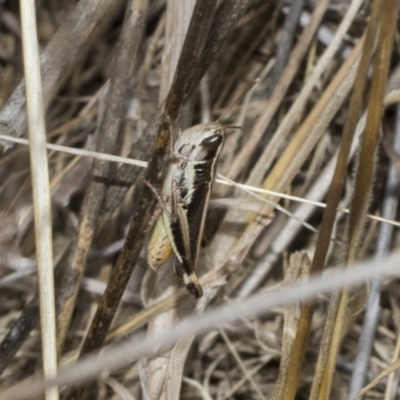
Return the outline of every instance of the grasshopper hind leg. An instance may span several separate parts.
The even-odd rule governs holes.
[[[185,285],[187,290],[191,295],[197,299],[202,297],[203,291],[201,286],[195,273],[196,272],[187,273],[181,263],[175,258],[174,267],[175,274],[181,279],[182,279]]]

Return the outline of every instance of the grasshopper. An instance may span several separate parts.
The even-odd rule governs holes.
[[[215,175],[216,165],[224,143],[225,135],[225,127],[218,122],[201,125],[197,125],[184,131],[179,137],[173,146],[170,165],[163,185],[162,196],[159,201],[163,209],[162,214],[158,219],[148,245],[147,262],[152,269],[156,270],[164,264],[173,252],[175,256],[175,264],[174,269],[177,276],[182,279],[189,293],[199,299],[203,293],[195,272],[210,195],[212,185]]]

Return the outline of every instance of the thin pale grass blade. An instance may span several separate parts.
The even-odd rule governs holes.
[[[60,145],[49,143],[45,143],[46,148],[54,151],[61,152],[69,154],[93,158],[97,160],[109,161],[113,162],[120,163],[146,168],[148,164],[146,161],[137,160],[125,157],[109,154],[101,153],[99,152],[76,148]],[[2,140],[25,145],[29,145],[29,141],[27,139],[19,138],[14,138],[8,135],[0,135],[0,139]]]
[[[143,168],[146,168],[148,164],[146,161],[137,160],[120,156],[65,146],[46,143],[46,148],[52,150],[63,153],[77,155],[90,158],[135,166]],[[313,204],[318,207],[326,208],[326,203],[296,196],[289,195],[275,191],[236,182],[235,182],[220,175],[220,179],[216,179],[216,183],[233,186],[245,192],[250,191],[256,193],[260,193],[294,201],[302,203]],[[231,200],[226,203],[228,207],[254,211],[255,205],[249,204],[247,205],[239,200]],[[51,186],[52,190],[56,189],[64,175],[75,165],[77,158],[72,164],[52,181]],[[390,220],[368,213],[367,217],[374,220],[391,224],[395,226],[400,226],[400,223],[394,220]],[[9,140],[12,142],[29,146],[29,140],[20,138],[15,138],[5,135],[0,135],[0,139]],[[400,157],[397,153],[385,148],[385,150],[392,161]],[[349,213],[348,209],[338,207],[338,211]],[[216,207],[220,202],[222,206],[223,201],[213,201],[212,205]]]
[[[49,180],[49,176],[46,144],[46,133],[42,98],[39,53],[37,34],[35,7],[34,3],[28,0],[20,0],[25,79],[30,146],[30,158],[34,212],[36,256],[37,260],[42,344],[42,355],[44,376],[48,378],[56,377],[57,372],[56,323],[53,266],[52,219]],[[59,396],[57,385],[46,390],[46,400],[58,400]]]
[[[306,228],[311,231],[315,233],[316,229],[306,222],[302,220],[300,220],[292,213],[273,201],[271,201],[261,196],[246,188],[247,185],[242,185],[241,190],[242,188],[242,191],[247,193],[261,202],[272,206],[275,210],[280,212],[286,215],[291,218],[295,219],[300,223]],[[225,181],[229,182],[232,186],[235,186],[235,183],[231,180],[225,177]],[[269,218],[268,217],[264,219],[265,224],[266,223],[268,219]],[[270,221],[272,221],[272,218],[270,218],[269,217]]]
[[[357,259],[361,238],[364,230],[365,218],[370,199],[373,178],[375,171],[376,155],[383,108],[383,103],[391,55],[392,45],[396,19],[396,6],[395,1],[389,1],[380,13],[380,31],[377,48],[377,54],[374,64],[374,71],[367,117],[366,128],[361,138],[361,150],[357,169],[353,196],[348,224],[348,234],[347,263],[350,267]],[[329,398],[335,369],[337,356],[347,321],[350,298],[350,288],[344,287],[338,305],[333,305],[334,309],[338,309],[331,338],[328,338],[330,345],[329,354],[324,371],[324,375],[318,395],[318,400],[325,400]]]
[[[199,335],[211,329],[250,316],[260,315],[273,308],[302,301],[308,301],[323,293],[330,293],[338,290],[345,285],[352,286],[359,286],[372,279],[399,273],[400,256],[396,254],[386,258],[385,260],[364,262],[357,265],[349,270],[345,268],[337,268],[328,276],[311,277],[307,283],[298,284],[262,293],[232,304],[220,306],[208,311],[202,315],[193,316],[175,326],[156,336],[139,338],[136,336],[121,344],[105,350],[99,355],[92,355],[73,366],[62,369],[56,379],[45,380],[40,377],[26,384],[20,384],[2,393],[2,400],[26,400],[35,398],[43,392],[45,388],[54,385],[77,384],[83,381],[96,376],[104,370],[112,370],[126,365],[139,358],[152,353],[154,348],[169,345],[177,340],[187,337],[194,334]]]
[[[46,143],[46,148],[54,151],[107,161],[135,166],[143,168],[147,167],[148,163],[144,161],[103,153],[60,145],[55,145],[50,143]],[[220,175],[220,179],[216,179],[216,183],[233,186],[243,191],[250,191],[256,193],[260,193],[294,201],[302,203],[314,204],[315,206],[325,208],[327,203],[300,197],[288,195],[284,193],[240,183],[235,182]],[[384,144],[385,150],[389,158],[395,163],[396,167],[400,170],[400,155]],[[13,138],[7,135],[0,135],[0,139],[9,140],[12,142],[29,146],[29,140],[20,138]],[[255,206],[250,204],[246,206],[243,201],[243,206],[240,205],[241,201],[232,200],[232,204],[227,207],[252,210]],[[400,223],[394,220],[388,220],[368,213],[367,217],[371,219],[392,224],[395,226],[400,226]],[[64,174],[68,173],[68,169],[51,182],[51,189],[56,188]],[[349,213],[348,209],[338,207],[337,210],[342,212]],[[221,201],[215,201],[212,205],[216,206]],[[71,167],[75,164],[75,159],[74,162]]]

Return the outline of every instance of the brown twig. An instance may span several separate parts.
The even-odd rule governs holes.
[[[117,46],[112,75],[102,117],[100,121],[97,143],[97,151],[112,154],[116,151],[117,141],[124,109],[123,108],[130,79],[131,79],[136,55],[141,39],[147,7],[147,3],[143,1],[128,2],[120,38]],[[94,236],[100,212],[111,170],[111,163],[95,159],[93,166],[93,179],[87,191],[83,204],[77,238],[74,242],[73,247],[77,246],[71,253],[71,266],[65,270],[62,279],[71,282],[68,288],[64,288],[60,294],[64,300],[58,313],[58,347],[61,351],[74,307],[86,263],[87,256]]]

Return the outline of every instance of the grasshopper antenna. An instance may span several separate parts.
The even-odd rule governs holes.
[[[227,108],[217,120],[216,122],[218,123],[231,111],[233,107],[239,103],[245,96],[249,91],[252,88],[259,82],[259,78],[257,78],[250,84],[242,94],[240,94],[238,98]],[[242,127],[234,126],[227,126],[226,128],[238,129],[242,129]]]
[[[225,129],[237,129],[242,130],[243,128],[242,126],[238,126],[231,125],[227,126],[224,126]]]

